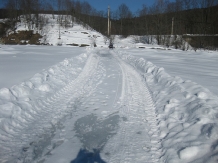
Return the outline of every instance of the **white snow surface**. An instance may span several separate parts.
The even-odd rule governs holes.
[[[66,58],[70,58],[74,56],[74,57],[86,51],[84,50],[86,49],[76,47],[72,49],[73,48],[64,48],[57,46],[52,47],[46,46],[33,46],[35,45],[22,46],[18,45],[14,46],[9,46],[3,45],[5,46],[1,46],[0,53],[0,75],[1,73],[0,82],[0,88],[5,87],[9,88],[30,78],[35,74],[49,68],[50,66],[58,63]],[[55,52],[58,51],[58,53]]]
[[[59,47],[55,46],[13,46],[3,45],[0,49],[0,132],[0,162],[5,163],[37,163],[41,162],[48,163],[101,162],[114,163],[122,162],[129,163],[215,163],[218,159],[218,94],[217,69],[218,53],[205,51],[184,51],[160,47],[156,45],[144,45],[143,49],[137,48],[143,44],[134,44],[131,38],[121,39],[115,39],[115,49],[111,50],[101,47],[78,48],[66,46]]]

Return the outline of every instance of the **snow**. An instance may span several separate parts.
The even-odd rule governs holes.
[[[94,31],[85,29],[77,24],[67,32],[78,34],[76,39],[67,35],[63,35],[62,46],[17,46],[1,45],[0,52],[0,152],[0,162],[32,162],[59,163],[90,162],[102,162],[115,163],[119,162],[154,163],[166,162],[171,163],[183,163],[187,162],[200,163],[212,163],[217,162],[218,114],[218,84],[217,80],[218,64],[218,53],[214,51],[184,51],[161,47],[157,45],[135,44],[132,38],[122,39],[117,36],[115,40],[115,49],[111,50],[104,48],[103,36],[97,37],[97,48],[90,47],[74,47],[65,45],[71,42],[81,44],[80,40],[87,41],[83,33],[92,33]],[[57,35],[51,29],[47,40],[49,44],[57,44]]]
[[[85,50],[84,48],[63,48],[56,46],[57,47],[45,46],[40,46],[40,48],[37,46],[23,46],[17,45],[13,46],[3,45],[2,47],[1,45],[0,55],[1,59],[0,60],[0,72],[1,76],[0,81],[0,88],[5,87],[10,87],[16,84],[29,79],[30,78],[35,74],[39,72],[43,71],[43,69],[47,69],[52,65],[56,64],[62,60],[66,59],[64,58],[69,58],[73,56],[76,56],[86,51]],[[55,51],[59,51],[56,54]]]
[[[184,52],[180,50],[170,49],[172,50],[160,50],[152,49],[148,47],[148,48],[141,50],[143,49],[131,49],[127,52],[125,53],[129,54],[133,54],[143,58],[151,62],[159,67],[164,67],[165,70],[172,76],[178,76],[184,79],[185,80],[190,80],[203,86],[208,89],[215,94],[218,95],[217,79],[218,75],[217,73],[218,71],[218,66],[216,66],[218,59],[217,52],[207,51],[199,51],[196,53],[192,51],[186,51]]]
[[[184,149],[179,152],[179,154],[181,159],[190,159],[198,154],[199,148],[197,147],[188,147]]]

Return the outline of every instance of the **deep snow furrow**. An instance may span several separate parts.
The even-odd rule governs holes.
[[[122,71],[123,78],[121,99],[120,114],[124,119],[120,124],[120,129],[117,134],[114,138],[113,142],[117,142],[114,147],[109,145],[113,152],[109,162],[113,163],[124,162],[128,163],[135,162],[139,163],[141,162],[145,163],[150,163],[161,162],[162,151],[161,150],[161,144],[159,138],[157,137],[159,130],[157,124],[155,111],[155,107],[150,94],[145,83],[143,81],[141,77],[134,69],[134,68],[125,63],[118,57],[115,54],[114,57],[118,60],[120,67]]]
[[[9,125],[5,125],[6,127],[11,126],[11,128],[5,129],[4,135],[0,135],[1,136],[7,137],[7,141],[3,142],[1,140],[0,155],[0,162],[13,161],[17,159],[27,162],[31,160],[31,157],[37,157],[31,150],[33,144],[36,145],[37,141],[40,137],[43,138],[43,135],[46,135],[46,132],[50,132],[50,130],[54,130],[55,125],[57,124],[59,120],[69,113],[73,109],[67,107],[68,103],[71,103],[85,96],[88,96],[96,87],[100,80],[102,76],[103,72],[98,63],[99,61],[98,57],[93,54],[91,54],[83,70],[76,79],[69,83],[65,87],[58,91],[53,95],[49,97],[36,100],[31,103],[33,109],[30,113],[29,120],[24,117],[18,118],[16,120],[21,127],[19,128],[13,126],[13,120],[8,120]],[[3,129],[4,125],[0,128]],[[13,146],[10,145],[13,144]]]

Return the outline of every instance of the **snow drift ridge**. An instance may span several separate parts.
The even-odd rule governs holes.
[[[50,67],[49,69],[44,71],[40,73],[35,74],[32,78],[18,85],[13,86],[10,88],[4,88],[0,89],[0,143],[1,141],[0,150],[0,162],[14,162],[14,159],[18,159],[20,160],[24,159],[23,162],[30,162],[29,157],[36,157],[29,154],[25,153],[36,137],[40,136],[40,132],[46,132],[47,127],[53,129],[56,119],[60,119],[64,115],[66,111],[62,111],[64,108],[59,109],[59,111],[55,110],[54,106],[49,106],[55,102],[51,101],[56,98],[59,99],[59,94],[64,94],[64,90],[68,89],[70,83],[75,80],[82,71],[85,64],[87,60],[87,54],[82,54],[74,58],[66,59],[58,64]],[[52,111],[57,117],[50,118]],[[47,115],[46,119],[44,119],[43,114]],[[57,106],[61,104],[58,102]],[[19,156],[24,154],[26,156]],[[39,125],[42,123],[44,125]]]
[[[218,143],[217,139],[218,135],[218,125],[217,121],[218,115],[218,97],[213,94],[208,90],[197,84],[188,80],[185,81],[179,77],[172,77],[162,68],[160,68],[142,58],[137,58],[130,55],[122,54],[122,58],[136,68],[141,74],[145,80],[152,95],[157,109],[156,109],[158,124],[160,131],[159,135],[162,141],[162,145],[164,150],[164,160],[167,162],[175,162],[179,163],[188,162],[208,162],[212,163],[216,161],[218,157],[217,153],[218,151]]]

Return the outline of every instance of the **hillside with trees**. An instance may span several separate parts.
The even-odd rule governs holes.
[[[166,45],[169,44],[169,39],[173,38],[168,36],[174,35],[174,43],[178,35],[181,36],[188,41],[192,40],[191,43],[198,48],[213,47],[218,47],[218,42],[217,36],[218,32],[218,0],[176,0],[174,3],[167,0],[156,0],[154,4],[150,7],[143,5],[137,12],[133,13],[126,4],[122,4],[116,9],[111,12],[111,35],[119,35],[126,37],[130,35],[146,36],[148,37],[143,37],[144,43],[149,43],[149,36],[155,36],[157,43]],[[48,21],[39,14],[43,13],[46,14],[59,15],[57,22],[62,26],[72,26],[75,21],[85,27],[89,26],[107,36],[107,11],[98,11],[86,1],[82,2],[77,0],[59,0],[53,1],[49,0],[45,1],[37,0],[7,0],[5,4],[5,8],[0,10],[1,18],[7,17],[8,21],[4,25],[0,23],[1,36],[7,35],[5,28],[15,30],[17,22],[20,22],[20,17],[22,14],[24,18],[29,30],[36,28],[40,31],[46,23]],[[68,19],[61,15],[68,15]]]

